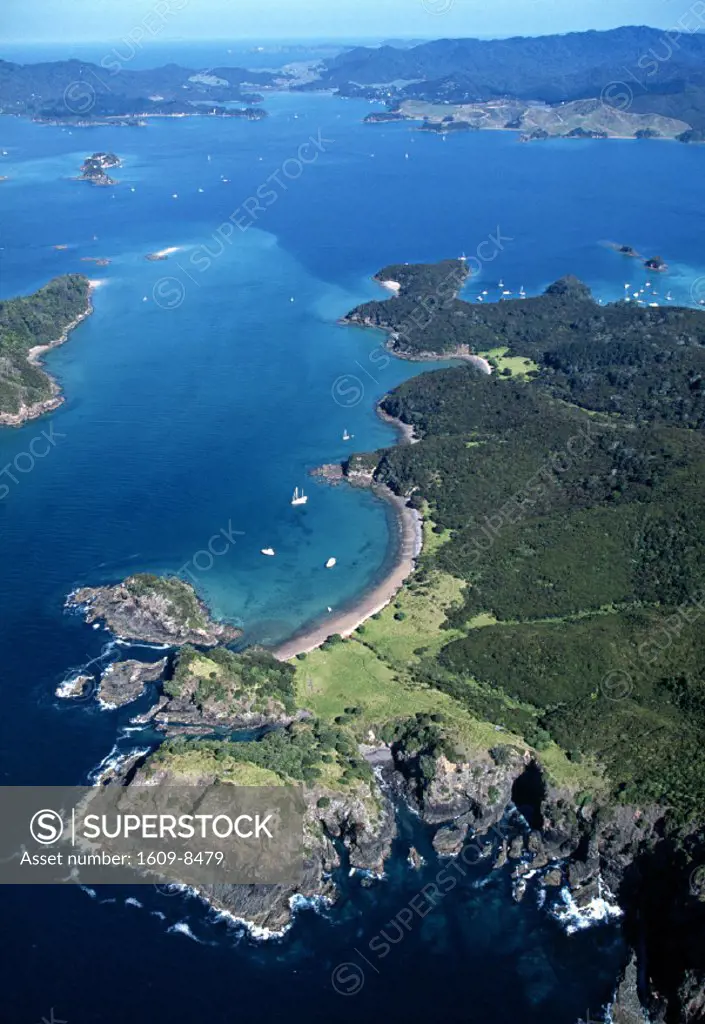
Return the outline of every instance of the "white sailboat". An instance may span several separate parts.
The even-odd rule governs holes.
[[[342,440],[344,441],[348,441],[352,440],[354,435],[352,435],[345,429],[342,436]]]
[[[270,557],[274,557],[276,553],[274,549],[270,547],[271,548],[265,548],[261,549],[261,554]]]
[[[308,500],[308,496],[304,492],[303,487],[300,492],[298,487],[296,487],[291,501],[292,506],[296,506],[305,505]]]

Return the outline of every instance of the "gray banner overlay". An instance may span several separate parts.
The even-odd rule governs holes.
[[[300,877],[303,859],[303,795],[298,787],[243,787],[226,784],[185,786],[147,785],[88,787],[0,787],[0,884],[53,884],[65,882],[89,884],[179,884],[193,886],[226,884],[295,883]]]

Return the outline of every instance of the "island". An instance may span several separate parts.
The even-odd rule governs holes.
[[[77,180],[89,181],[95,185],[104,186],[115,185],[117,182],[107,174],[107,170],[121,165],[120,158],[113,153],[98,152],[86,158],[81,167]]]
[[[55,279],[31,295],[0,301],[0,425],[17,426],[59,407],[63,401],[58,384],[41,368],[40,361],[43,354],[66,341],[72,330],[92,312],[91,297],[91,282],[81,274],[69,274]]]
[[[620,245],[614,245],[615,250],[621,254],[629,257],[638,258],[642,258],[638,252],[631,246],[626,244]]]
[[[214,621],[191,585],[176,577],[165,577],[147,574],[136,574],[117,584],[97,587],[81,587],[71,593],[66,600],[66,607],[81,610],[88,623],[103,622],[116,636],[133,641],[180,646],[187,644],[210,646],[233,641],[241,635],[241,631],[230,625]]]
[[[656,256],[645,260],[644,265],[647,270],[660,272],[664,272],[668,270],[668,265],[663,258],[659,256]]]

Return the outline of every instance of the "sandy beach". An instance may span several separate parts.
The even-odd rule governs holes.
[[[416,560],[422,548],[422,519],[418,512],[407,507],[405,499],[396,496],[388,488],[374,485],[373,492],[396,507],[398,528],[398,552],[394,567],[388,575],[351,607],[340,612],[334,611],[325,620],[309,628],[271,652],[280,660],[286,661],[301,653],[307,653],[319,647],[331,634],[349,635],[369,618],[389,604],[415,567]]]
[[[385,288],[395,294],[399,294],[401,290],[401,285],[400,283],[390,279],[391,280],[381,280],[379,283]]]

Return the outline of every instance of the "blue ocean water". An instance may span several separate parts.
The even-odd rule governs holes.
[[[368,494],[321,485],[307,475],[316,465],[393,442],[395,433],[374,416],[376,399],[422,367],[388,358],[375,334],[336,325],[339,315],[380,291],[369,277],[385,263],[497,252],[466,291],[538,290],[565,272],[578,274],[605,300],[622,296],[625,282],[640,288],[647,276],[605,244],[622,241],[669,261],[654,288],[689,303],[703,276],[703,149],[662,142],[553,142],[523,147],[514,134],[486,132],[442,140],[400,125],[364,126],[369,104],[323,96],[271,95],[265,122],[170,118],[141,129],[64,129],[0,119],[0,245],[0,295],[27,293],[57,274],[82,270],[98,281],[94,313],[46,363],[62,383],[68,401],[55,414],[17,430],[0,430],[0,466],[26,466],[31,440],[45,430],[56,442],[0,501],[0,687],[0,778],[4,784],[79,783],[104,757],[139,741],[124,728],[134,709],[112,713],[59,701],[53,692],[66,674],[110,652],[107,635],[62,612],[65,595],[77,585],[118,579],[131,571],[189,572],[216,614],[242,624],[248,638],[273,643],[350,602],[383,573],[391,555],[389,511]],[[503,874],[476,889],[483,872],[467,879],[380,964],[359,959],[369,941],[438,868],[432,861],[422,879],[406,869],[402,842],[386,883],[367,889],[350,880],[341,903],[326,918],[306,910],[282,944],[252,944],[194,902],[144,889],[90,895],[75,888],[0,890],[5,942],[2,1019],[24,1023],[49,1014],[74,1022],[276,1020],[426,1019],[440,1011],[448,1021],[574,1021],[607,1001],[623,950],[612,925],[567,937],[530,896],[516,906]],[[88,152],[113,149],[125,160],[114,189],[70,181]],[[339,963],[358,964],[365,982],[354,997],[337,994],[330,975]],[[276,197],[244,232],[244,204],[266,182]],[[302,484],[311,496],[305,509],[290,508],[291,491]],[[212,537],[230,537],[221,556],[203,556]],[[304,143],[317,157],[294,177]],[[147,253],[178,246],[167,261],[146,262]],[[111,258],[106,268],[81,261],[86,256]],[[260,548],[272,545],[278,558],[261,558]],[[332,554],[339,560],[334,573],[322,568]]]

